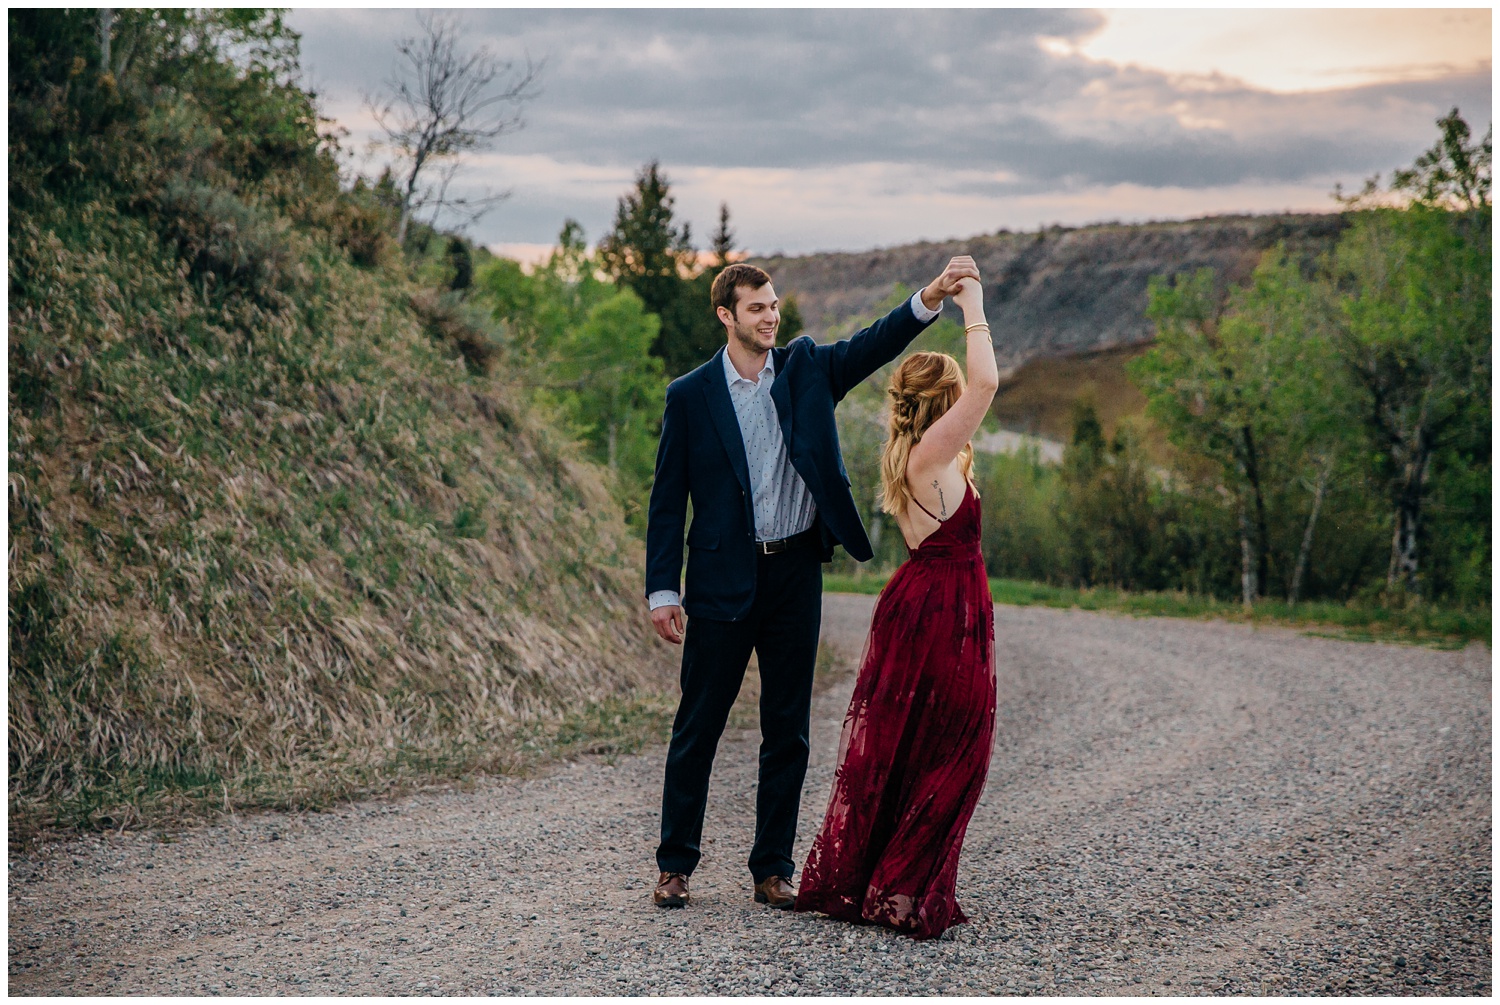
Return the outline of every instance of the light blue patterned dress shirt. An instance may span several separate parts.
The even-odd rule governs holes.
[[[756,381],[741,377],[726,352],[723,356],[725,376],[745,447],[750,482],[756,541],[773,541],[790,537],[811,527],[817,509],[803,480],[792,465],[770,390],[776,374],[769,353]]]
[[[793,536],[810,528],[816,516],[816,506],[803,480],[792,465],[770,390],[775,377],[771,354],[767,355],[757,381],[740,376],[726,351],[722,354],[725,377],[744,443],[750,482],[756,541],[773,541]],[[649,608],[680,605],[680,594],[673,590],[660,590],[649,594]],[[918,292],[912,296],[911,307],[918,320],[925,322],[937,316],[938,312],[927,309]]]

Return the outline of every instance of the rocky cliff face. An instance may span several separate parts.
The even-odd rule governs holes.
[[[973,254],[986,280],[986,306],[1002,367],[1013,367],[1035,356],[1075,354],[1148,341],[1153,334],[1145,315],[1149,277],[1212,267],[1226,285],[1246,281],[1263,252],[1279,241],[1309,258],[1330,249],[1346,221],[1338,214],[1299,215],[1214,217],[1182,222],[1059,228],[1026,233],[1002,232],[949,242],[927,242],[866,252],[754,259],[773,276],[779,294],[796,296],[810,334],[820,338],[853,320],[871,319],[897,283],[914,290],[939,272],[952,255]]]

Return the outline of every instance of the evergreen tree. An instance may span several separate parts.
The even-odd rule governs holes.
[[[633,189],[619,198],[613,227],[598,244],[597,255],[600,266],[618,284],[635,292],[649,312],[665,317],[669,308],[680,296],[685,274],[692,274],[694,256],[689,225],[685,221],[679,228],[674,219],[674,200],[666,175],[661,172],[659,162],[651,161],[638,174]],[[652,351],[662,356],[660,338]]]
[[[804,326],[802,315],[795,296],[787,295],[782,298],[780,314],[781,318],[777,336],[777,345],[785,345],[802,333]]]
[[[725,341],[724,328],[711,304],[712,283],[721,271],[733,262],[734,236],[729,224],[730,216],[727,203],[721,203],[718,226],[711,240],[712,262],[681,286],[678,300],[663,319],[663,359],[666,370],[673,377],[686,373],[709,358]]]
[[[734,236],[729,226],[730,215],[727,203],[721,202],[718,228],[712,238],[711,249],[715,257],[714,264],[716,270],[721,270],[731,264],[734,247]]]
[[[449,289],[457,292],[467,290],[472,285],[474,268],[473,257],[467,241],[457,235],[449,235],[447,247],[447,254],[451,275],[448,283]]]
[[[719,225],[712,239],[713,262],[706,269],[698,267],[688,222],[676,223],[669,181],[655,160],[646,165],[637,176],[634,188],[619,199],[614,225],[598,246],[597,259],[602,269],[622,287],[632,290],[660,321],[660,330],[650,352],[662,361],[668,377],[678,377],[704,362],[724,343],[724,331],[710,303],[712,279],[733,260],[734,240],[727,204],[720,204]]]
[[[1098,574],[1093,543],[1096,528],[1090,524],[1090,501],[1098,497],[1097,482],[1107,454],[1103,428],[1091,398],[1079,398],[1072,405],[1072,435],[1063,457],[1064,507],[1059,515],[1064,537],[1064,554],[1070,580],[1081,586],[1093,586]]]
[[[706,361],[725,343],[725,331],[711,304],[711,285],[719,270],[711,267],[680,283],[676,300],[669,305],[662,316],[662,331],[658,353],[669,376],[680,376]]]

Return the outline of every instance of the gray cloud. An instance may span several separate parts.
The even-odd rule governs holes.
[[[1100,23],[1099,14],[1073,10],[661,11],[461,11],[468,38],[509,57],[546,59],[541,95],[526,108],[527,128],[503,140],[499,152],[594,167],[632,169],[656,157],[668,168],[826,169],[874,163],[930,168],[939,189],[990,196],[1117,185],[1200,188],[1341,178],[1350,182],[1409,161],[1436,136],[1432,120],[1456,103],[1481,130],[1491,117],[1490,74],[1301,94],[1272,94],[1227,82],[1208,89],[1161,74],[1048,54],[1038,38],[1085,39]],[[394,38],[417,29],[411,11],[295,11],[290,21],[304,33],[304,62],[335,115],[357,112],[359,92],[375,87],[392,66]],[[539,217],[553,210],[533,201],[524,214]]]

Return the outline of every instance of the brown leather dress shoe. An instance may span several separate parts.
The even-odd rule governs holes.
[[[653,901],[656,906],[666,908],[683,908],[689,903],[688,878],[686,874],[671,872],[662,872],[653,894]]]
[[[790,909],[794,904],[797,892],[787,877],[773,876],[755,884],[754,901],[778,909]]]

